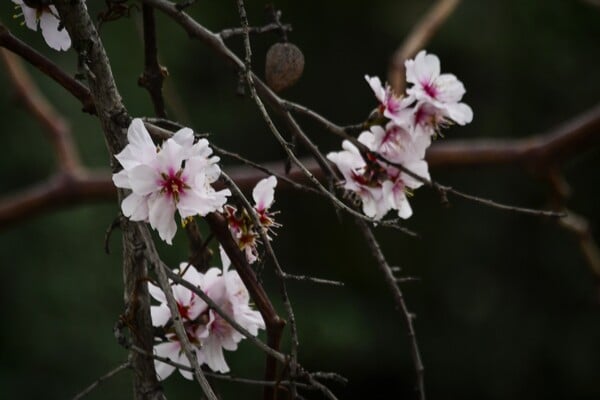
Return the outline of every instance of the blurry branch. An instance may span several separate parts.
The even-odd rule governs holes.
[[[74,396],[72,400],[79,400],[81,399],[90,393],[100,385],[120,372],[126,369],[131,368],[131,364],[128,360],[127,362],[123,363],[99,378],[75,396]]]
[[[83,111],[91,114],[95,113],[95,107],[91,97],[89,89],[71,76],[53,62],[11,34],[11,32],[0,22],[0,47],[3,47],[18,55],[56,82],[64,88],[81,102],[83,106]]]
[[[60,169],[64,171],[76,171],[80,166],[79,157],[76,150],[68,123],[56,111],[43,95],[41,94],[24,67],[20,58],[4,49],[0,49],[0,56],[5,66],[11,82],[14,86],[17,97],[23,103],[26,108],[43,127],[48,135],[55,152]]]
[[[437,0],[420,21],[416,24],[400,46],[393,54],[388,72],[388,82],[396,93],[403,93],[405,84],[405,75],[404,62],[413,57],[423,48],[452,13],[461,0]]]
[[[156,26],[154,13],[154,9],[147,5],[142,5],[143,23],[144,49],[144,70],[137,83],[148,90],[153,104],[156,116],[162,118],[166,118],[166,113],[164,100],[162,92],[162,88],[163,82],[168,73],[167,69],[159,64],[158,59],[156,32]]]

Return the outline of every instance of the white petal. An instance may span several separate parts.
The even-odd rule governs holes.
[[[277,184],[277,180],[275,176],[270,176],[270,177],[263,179],[257,183],[253,190],[252,195],[258,211],[261,211],[269,209],[273,202],[274,198],[274,189]]]
[[[157,286],[149,282],[148,285],[148,289],[151,296],[156,300],[162,303],[166,303],[166,298],[164,292]]]
[[[154,353],[159,356],[164,358],[168,358],[173,361],[175,361],[179,358],[178,354],[180,350],[180,344],[177,342],[164,342],[154,346]],[[175,368],[174,366],[155,360],[155,367],[158,379],[162,381],[172,374]]]
[[[371,77],[367,75],[365,75],[365,79],[373,91],[377,99],[382,103],[385,101],[385,90],[379,78],[380,77],[374,76],[376,77]]]
[[[140,164],[129,171],[129,181],[133,192],[139,195],[146,195],[160,191],[161,188],[159,184],[160,178],[155,169],[145,164]]]
[[[157,230],[162,240],[169,244],[172,244],[172,240],[175,235],[177,228],[174,218],[175,210],[175,206],[171,200],[162,194],[157,194],[152,196],[149,202],[149,221],[152,227]]]
[[[131,189],[131,185],[130,187],[128,172],[124,170],[122,170],[117,173],[113,174],[112,179],[115,186],[120,188]]]
[[[39,22],[43,37],[48,45],[55,50],[66,50],[70,48],[71,44],[71,40],[67,31],[64,27],[59,30],[60,20],[54,15],[59,15],[53,5],[51,4],[50,9],[53,13],[45,11],[41,13]]]
[[[158,306],[151,306],[151,313],[152,325],[157,327],[160,326],[164,326],[168,321],[171,317],[170,311],[166,304],[162,304]]]
[[[24,4],[22,0],[13,0],[14,3],[20,5],[22,10],[26,26],[33,31],[37,31],[38,20],[37,17],[37,10]]]
[[[435,84],[439,92],[436,97],[436,99],[444,103],[455,103],[461,100],[463,95],[466,91],[462,82],[457,79],[455,75],[451,74],[443,74],[436,78]]]
[[[144,221],[148,220],[148,204],[146,196],[140,196],[132,192],[129,196],[124,199],[121,205],[122,211],[125,216],[129,218],[133,221]]]
[[[220,342],[217,338],[209,337],[203,344],[202,351],[206,363],[213,371],[218,372],[225,373],[229,372],[229,368],[225,360]]]
[[[460,125],[464,125],[472,122],[473,116],[473,112],[470,106],[464,103],[457,103],[453,104],[449,104],[445,107],[449,118],[450,118]]]
[[[219,245],[219,251],[222,265],[223,273],[227,272],[231,264],[231,262],[225,251],[221,245]]]
[[[180,145],[186,148],[191,149],[193,145],[194,137],[193,131],[189,128],[185,128],[178,130],[172,137],[172,139]]]

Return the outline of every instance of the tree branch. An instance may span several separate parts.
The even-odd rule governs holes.
[[[413,57],[424,47],[459,4],[460,0],[438,0],[415,26],[397,50],[393,54],[388,72],[388,82],[396,93],[403,93],[405,84],[405,73],[404,62]]]

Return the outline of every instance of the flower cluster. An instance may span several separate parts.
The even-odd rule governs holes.
[[[280,225],[274,221],[274,213],[269,211],[269,209],[274,201],[274,190],[277,184],[277,180],[275,176],[271,176],[258,182],[253,191],[254,208],[259,218],[260,227],[256,227],[253,219],[245,209],[238,210],[235,206],[227,205],[224,208],[229,228],[241,251],[245,253],[248,263],[254,263],[258,258],[257,245],[260,237],[258,229],[264,229],[269,239],[268,233],[274,228]]]
[[[199,365],[205,364],[214,371],[224,373],[228,372],[229,368],[224,358],[223,349],[231,351],[236,350],[239,343],[244,337],[193,292],[178,284],[173,284],[172,289],[188,338],[194,349]],[[199,272],[191,265],[182,262],[179,270],[173,270],[183,278],[206,293],[217,305],[222,310],[229,315],[252,335],[256,336],[259,329],[265,329],[264,320],[259,312],[252,309],[249,304],[249,294],[236,270],[229,270],[230,262],[221,248],[223,269],[212,267],[204,274]],[[189,361],[185,355],[172,325],[172,318],[165,295],[162,290],[150,282],[148,285],[151,296],[161,304],[150,308],[153,325],[163,330],[163,340],[154,346],[154,354],[189,367]],[[172,365],[155,360],[156,371],[160,380],[166,379],[176,368]],[[192,379],[192,373],[186,370],[178,370],[186,379]]]
[[[54,5],[48,4],[51,2],[40,0],[12,0],[21,10],[25,24],[31,30],[37,31],[38,25],[41,29],[44,39],[49,46],[54,49],[59,51],[69,49],[71,45],[71,40],[67,31],[61,25],[57,10]]]
[[[199,215],[204,216],[210,212],[221,211],[231,192],[227,190],[215,191],[210,184],[217,180],[221,172],[217,163],[220,158],[211,156],[212,152],[206,139],[201,139],[194,143],[193,131],[188,128],[181,129],[157,148],[140,119],[134,119],[129,127],[127,135],[129,143],[116,157],[124,169],[113,175],[113,181],[117,187],[131,189],[132,193],[122,202],[122,213],[134,221],[146,221],[158,232],[161,239],[170,244],[178,228],[173,216],[177,210],[182,219]]]
[[[360,198],[364,214],[379,221],[389,210],[396,210],[400,218],[407,219],[413,214],[407,199],[412,190],[422,186],[424,180],[429,180],[428,165],[424,159],[426,150],[442,128],[452,123],[463,125],[471,122],[473,115],[471,108],[460,100],[465,92],[463,84],[453,74],[440,74],[440,62],[437,56],[422,51],[412,60],[406,61],[406,80],[411,85],[406,91],[406,96],[397,96],[389,85],[383,86],[379,78],[364,76],[379,102],[377,124],[370,126],[369,130],[361,133],[357,140],[370,151],[362,153],[355,145],[348,141],[342,142],[343,151],[330,153],[326,156],[335,164],[344,177],[344,188],[354,193]]]

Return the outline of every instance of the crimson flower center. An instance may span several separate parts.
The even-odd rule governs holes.
[[[430,97],[435,99],[438,93],[438,91],[434,84],[431,82],[423,82],[422,85],[423,89]]]
[[[181,194],[185,193],[185,189],[189,188],[185,181],[182,177],[182,171],[181,169],[175,173],[172,169],[167,173],[161,173],[162,180],[160,181],[161,191],[169,196],[172,196],[177,202]]]

